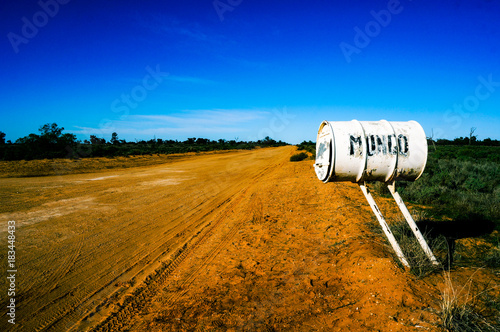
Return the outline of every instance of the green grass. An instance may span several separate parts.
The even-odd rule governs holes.
[[[460,216],[480,216],[484,219],[496,221],[496,226],[499,231],[500,207],[500,162],[494,162],[483,160],[474,161],[455,159],[440,159],[431,154],[425,171],[421,178],[415,182],[398,184],[400,193],[407,200],[415,203],[438,207],[435,211],[439,215],[445,215],[454,219]]]
[[[466,145],[459,146],[455,145],[439,145],[434,148],[433,146],[429,146],[429,153],[431,157],[439,159],[446,159],[450,160],[453,159],[465,161],[470,161],[474,162],[481,161],[481,162],[486,161],[500,163],[500,146],[488,146]]]

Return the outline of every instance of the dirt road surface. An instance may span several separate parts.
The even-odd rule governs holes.
[[[7,220],[16,220],[16,325],[9,324],[3,313],[0,323],[0,330],[25,331],[204,331],[322,331],[375,330],[392,331],[436,330],[439,287],[417,279],[397,266],[381,237],[369,232],[367,224],[375,222],[360,189],[349,183],[324,184],[316,179],[311,160],[291,164],[289,158],[295,151],[294,146],[247,151],[189,156],[165,164],[72,175],[0,179],[0,239],[2,266],[6,266]],[[1,278],[2,310],[6,311],[7,279]]]

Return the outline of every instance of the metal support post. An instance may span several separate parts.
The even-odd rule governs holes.
[[[439,263],[433,254],[431,250],[417,226],[411,215],[399,194],[395,188],[395,182],[391,180],[387,185],[389,189],[399,208],[403,214],[405,218],[411,229],[425,253],[434,265],[439,265]]]
[[[370,206],[378,220],[384,232],[396,254],[404,266],[409,268],[410,266],[389,227],[370,192],[366,186],[366,183],[359,183],[358,184],[366,198]]]

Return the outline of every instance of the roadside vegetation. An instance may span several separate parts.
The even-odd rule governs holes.
[[[315,160],[316,156],[316,143],[311,141],[303,141],[303,142],[298,145],[297,144],[298,150],[299,151],[305,151],[311,154],[310,159]]]
[[[272,147],[289,145],[281,141],[276,141],[269,137],[256,141],[224,140],[226,139],[213,140],[202,138],[189,138],[184,141],[156,138],[147,141],[141,140],[134,142],[128,142],[119,138],[117,132],[113,133],[109,141],[92,135],[83,141],[77,140],[76,135],[69,133],[63,133],[64,129],[53,123],[41,126],[38,134],[32,134],[18,139],[14,142],[6,141],[5,133],[0,131],[0,160],[28,160],[62,158],[76,159],[90,157],[109,157],[158,154],[167,154],[242,149],[253,149],[259,147]]]
[[[311,141],[303,141],[303,142],[297,145],[297,151],[301,151],[300,152],[295,154],[290,157],[290,161],[294,162],[301,161],[307,159],[315,160],[315,143]]]
[[[308,158],[309,158],[309,154],[305,152],[302,152],[295,154],[290,157],[290,161],[295,162],[304,160]]]

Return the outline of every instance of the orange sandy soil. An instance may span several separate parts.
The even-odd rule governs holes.
[[[4,178],[0,179],[0,249],[1,266],[6,266],[6,226],[8,220],[16,220],[17,304],[16,325],[8,324],[4,313],[0,322],[0,330],[25,331],[285,331],[439,331],[439,303],[444,285],[443,274],[435,274],[419,280],[396,264],[384,238],[370,231],[368,223],[377,223],[358,186],[350,183],[321,183],[315,176],[311,160],[293,163],[288,160],[295,151],[294,146],[246,151],[180,156],[174,159],[167,156],[152,157],[136,168],[133,159],[121,170],[124,161],[104,158],[84,161],[71,170],[57,161],[43,161],[45,169],[66,169],[64,173],[92,171],[92,173],[37,177],[9,178],[16,173],[16,163],[4,163],[0,165]],[[487,270],[452,269],[451,276],[458,290],[472,278],[471,293],[498,284],[499,278]],[[389,199],[376,198],[389,218],[396,210]],[[0,308],[6,308],[7,281],[3,277],[0,281],[2,295]]]

